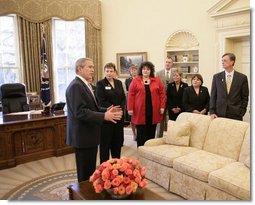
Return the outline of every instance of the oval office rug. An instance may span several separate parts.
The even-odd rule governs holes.
[[[17,187],[5,195],[4,198],[5,199],[13,201],[21,200],[24,201],[40,201],[44,200],[49,201],[56,201],[69,200],[69,193],[67,187],[71,184],[77,183],[77,177],[76,170],[65,171],[59,172],[38,178],[27,182]],[[183,200],[183,198],[179,196],[169,192],[163,188],[153,182],[149,181],[148,188],[149,189],[157,193],[167,200]]]
[[[14,190],[12,190],[12,192],[5,195],[6,199],[11,200],[67,200],[69,199],[68,190],[67,188],[70,184],[77,183],[77,175],[76,170],[71,170],[69,171],[65,171],[56,173],[42,177],[39,178],[28,182],[18,187]]]

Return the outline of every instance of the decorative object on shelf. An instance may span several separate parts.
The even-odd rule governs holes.
[[[117,68],[119,71],[120,78],[121,77],[130,77],[129,71],[129,67],[133,65],[139,66],[142,62],[147,60],[147,52],[135,52],[131,53],[117,53]]]
[[[199,60],[199,56],[197,54],[193,54],[192,57],[192,61],[198,61]]]
[[[194,73],[198,73],[198,67],[195,66],[193,69],[193,71]]]
[[[183,62],[187,62],[188,60],[188,55],[183,55]]]
[[[181,66],[181,71],[184,73],[190,73],[190,66]]]
[[[122,158],[120,159],[114,158],[102,163],[95,171],[90,178],[89,181],[93,182],[93,186],[96,193],[100,193],[104,196],[109,193],[112,198],[117,199],[125,198],[134,193],[139,189],[144,188],[148,183],[145,177],[146,172],[145,167],[141,166],[138,160],[130,158]]]

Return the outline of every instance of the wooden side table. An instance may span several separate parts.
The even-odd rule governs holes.
[[[69,199],[72,200],[114,200],[108,195],[107,194],[105,198],[104,198],[100,195],[102,194],[95,193],[94,188],[91,182],[87,181],[85,181],[77,184],[73,184],[68,187],[69,193]],[[164,200],[164,198],[155,193],[150,190],[146,188],[143,188],[140,193],[134,194],[133,194],[124,200]]]

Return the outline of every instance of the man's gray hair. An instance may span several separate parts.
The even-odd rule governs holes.
[[[77,73],[78,72],[78,68],[80,67],[84,67],[85,63],[87,62],[85,61],[92,61],[93,63],[93,60],[89,58],[80,58],[76,61],[75,66],[75,72]]]

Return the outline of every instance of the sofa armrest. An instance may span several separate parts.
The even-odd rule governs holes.
[[[161,137],[163,138],[158,138],[147,140],[144,145],[145,146],[156,146],[166,144],[165,141],[165,137]]]

